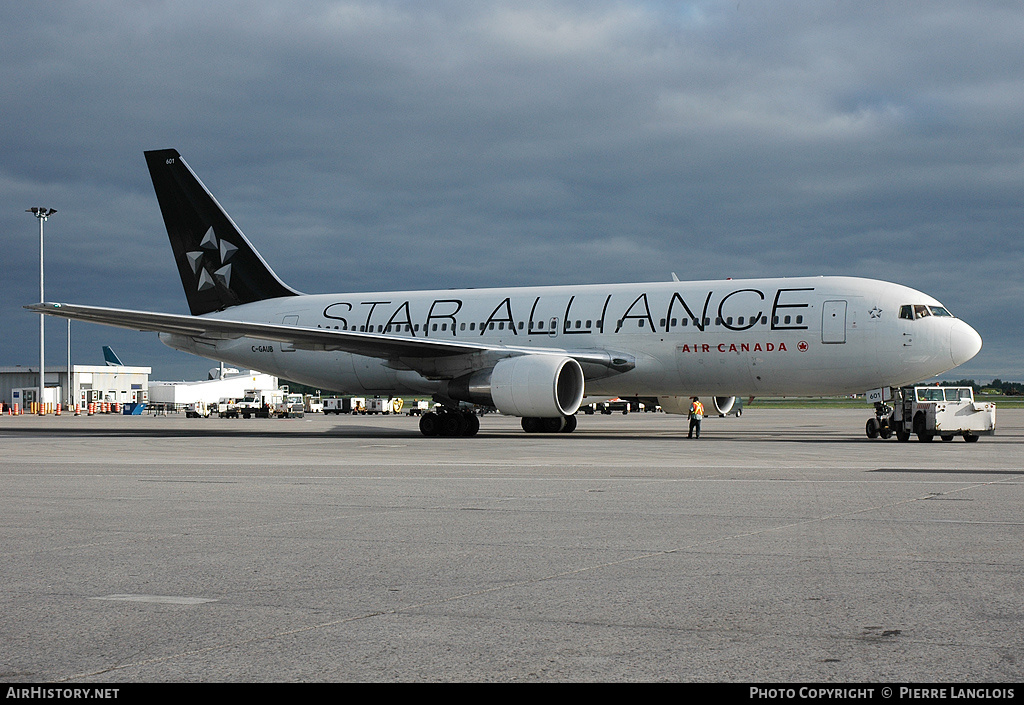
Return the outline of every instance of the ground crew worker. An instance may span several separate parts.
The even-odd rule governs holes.
[[[688,438],[692,438],[695,430],[698,440],[700,436],[701,423],[704,413],[704,408],[697,396],[691,398],[691,404],[689,412],[689,429]]]

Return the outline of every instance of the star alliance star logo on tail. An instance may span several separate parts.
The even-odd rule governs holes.
[[[199,245],[200,249],[186,252],[186,256],[193,272],[198,278],[197,291],[205,291],[215,287],[217,282],[230,289],[231,267],[230,260],[238,248],[230,243],[223,239],[218,240],[212,225],[206,232]]]

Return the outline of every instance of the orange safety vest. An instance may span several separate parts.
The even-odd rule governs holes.
[[[699,415],[702,417],[704,414],[704,408],[701,402],[695,401],[691,406],[691,415]]]

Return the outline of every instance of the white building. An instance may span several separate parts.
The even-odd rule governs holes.
[[[145,402],[147,398],[151,367],[91,365],[72,365],[70,395],[70,405],[81,404],[84,408],[91,402],[117,402],[123,404]],[[16,404],[23,410],[30,408],[31,404],[38,401],[38,367],[0,367],[0,401],[9,406]],[[57,403],[67,404],[69,392],[67,369],[46,369],[46,388],[42,402],[53,405]]]
[[[245,391],[254,389],[265,390],[276,390],[278,386],[278,377],[251,370],[246,373],[229,375],[222,378],[200,381],[188,382],[180,381],[176,382],[154,381],[149,383],[149,400],[151,404],[162,404],[169,408],[176,408],[199,402],[210,404],[218,402],[221,398],[238,398],[244,396]]]

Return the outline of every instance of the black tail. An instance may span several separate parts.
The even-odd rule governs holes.
[[[282,283],[175,149],[144,152],[190,309],[193,315],[201,315],[236,305],[273,298],[296,295],[300,293]]]

